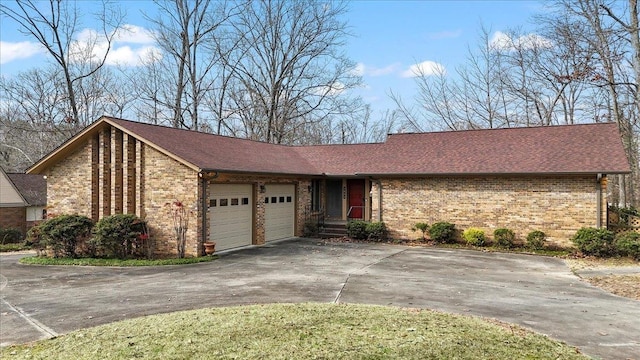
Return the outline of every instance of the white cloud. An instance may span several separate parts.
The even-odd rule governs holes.
[[[15,43],[11,42],[0,41],[0,64],[5,64],[16,60],[25,59],[33,56],[39,54],[44,53],[44,49],[39,43],[24,41],[26,42],[19,42]]]
[[[145,28],[138,26],[129,24],[125,24],[116,31],[115,38],[117,42],[127,43],[144,44],[153,44],[156,42],[154,38],[153,32]]]
[[[397,71],[399,64],[397,63],[392,64],[382,67],[375,67],[366,65],[363,63],[358,63],[352,71],[355,75],[362,76],[366,76],[375,77],[387,75]]]
[[[127,24],[115,31],[113,41],[105,62],[107,65],[138,66],[146,64],[150,62],[156,61],[162,58],[162,51],[155,44],[152,32],[141,27],[133,25]],[[102,37],[93,29],[84,29],[79,34],[76,40],[72,45],[71,59],[75,61],[83,61],[90,58],[96,61],[102,59],[107,51],[108,47],[106,40]]]
[[[528,49],[539,48],[549,48],[553,47],[553,42],[545,37],[535,34],[527,34],[514,39],[509,35],[499,31],[496,31],[489,41],[491,48],[498,50],[513,50],[516,48]]]
[[[445,74],[446,70],[444,66],[436,62],[430,61],[423,61],[423,62],[416,64],[411,65],[409,68],[402,72],[401,76],[406,78],[413,77],[423,76],[438,75]]]

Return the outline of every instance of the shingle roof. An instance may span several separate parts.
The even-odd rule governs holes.
[[[30,168],[29,172],[40,173],[52,162],[58,161],[71,151],[75,142],[80,142],[102,126],[113,125],[197,170],[295,175],[325,175],[334,176],[379,175],[395,176],[412,175],[551,174],[604,174],[630,173],[630,167],[625,155],[617,125],[613,123],[606,123],[537,127],[401,134],[390,135],[385,143],[341,145],[287,146],[184,130],[108,117],[103,117]]]
[[[617,125],[613,123],[594,124],[460,131],[389,135],[384,151],[378,154],[378,161],[368,164],[369,169],[361,172],[371,174],[541,174],[582,173],[623,173],[630,172],[630,167],[624,152]]]
[[[29,205],[34,206],[46,205],[47,199],[47,194],[46,179],[41,175],[18,173],[7,173],[7,175]]]
[[[316,174],[315,168],[296,152],[293,147],[235,138],[141,123],[120,119],[106,118],[112,123],[162,148],[180,158],[202,169],[222,171],[286,174]]]
[[[340,145],[286,146],[196,132],[115,119],[109,120],[120,125],[203,169],[226,171],[288,174],[349,176],[366,174],[377,175],[543,174],[608,173],[626,173],[630,171],[616,123],[606,123],[537,127],[398,134],[389,135],[385,143]]]

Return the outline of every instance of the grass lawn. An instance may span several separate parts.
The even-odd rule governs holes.
[[[182,258],[154,259],[116,259],[94,258],[55,258],[31,256],[22,258],[18,261],[22,264],[39,265],[65,265],[88,266],[150,266],[173,265],[178,265],[198,263],[211,261],[218,258],[215,254],[212,256]]]
[[[0,358],[5,359],[277,359],[528,359],[587,359],[573,348],[513,325],[488,322],[478,318],[447,314],[432,311],[379,306],[332,304],[274,304],[239,307],[216,308],[157,315],[123,321],[67,334],[54,339],[0,349]]]

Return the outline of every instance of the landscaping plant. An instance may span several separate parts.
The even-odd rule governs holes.
[[[615,238],[615,247],[619,255],[632,257],[636,260],[640,260],[640,233],[629,231],[617,234]]]
[[[499,228],[494,231],[494,238],[498,246],[506,248],[512,248],[514,245],[515,237],[515,233],[511,230],[507,228]]]
[[[347,223],[347,236],[353,239],[360,240],[364,240],[368,238],[368,234],[366,229],[367,227],[367,222],[359,220],[354,220]]]
[[[613,232],[606,229],[600,229],[588,227],[583,227],[577,232],[571,240],[583,254],[599,257],[604,257],[614,255],[616,251],[614,242],[615,236]]]
[[[420,223],[416,223],[412,229],[412,231],[421,231],[422,233],[422,241],[426,241],[426,235],[429,229],[429,225],[428,224],[423,222],[418,222]]]
[[[78,215],[61,215],[48,220],[42,223],[39,227],[39,233],[38,240],[39,246],[52,251],[54,257],[77,257],[84,254],[87,239],[89,239],[93,225],[93,221],[86,216]]]
[[[117,214],[102,218],[96,224],[93,231],[93,237],[89,242],[95,246],[97,254],[107,257],[121,258],[138,257],[143,256],[146,238],[144,222],[139,219],[135,214]]]
[[[430,238],[434,241],[440,243],[451,243],[455,242],[455,225],[451,223],[447,222],[438,222],[431,225],[428,231]]]
[[[384,222],[371,222],[366,225],[365,230],[367,234],[367,239],[374,241],[386,241],[388,237],[388,230]]]
[[[527,247],[533,250],[541,250],[545,248],[546,235],[544,232],[537,230],[533,230],[535,231],[532,231],[527,235],[526,242]]]
[[[477,246],[484,246],[486,242],[485,234],[483,230],[476,228],[469,228],[464,231],[462,235],[463,239],[470,245]]]

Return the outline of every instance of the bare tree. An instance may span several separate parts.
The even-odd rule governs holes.
[[[85,119],[80,117],[77,89],[79,82],[90,77],[104,66],[114,38],[124,16],[118,9],[105,2],[101,2],[100,11],[95,14],[96,22],[101,28],[101,34],[92,34],[81,47],[77,41],[80,28],[81,16],[75,2],[59,0],[49,0],[44,7],[42,2],[30,0],[16,0],[15,5],[9,5],[5,2],[0,3],[0,13],[16,22],[23,33],[31,37],[43,46],[63,75],[69,110],[67,117],[76,125],[84,125],[94,119]],[[91,65],[81,71],[73,66],[74,62],[87,59]],[[93,50],[99,43],[107,48],[98,58],[94,58]]]
[[[232,94],[239,120],[244,126],[245,136],[274,143],[291,143],[302,128],[320,123],[327,118],[342,114],[345,108],[344,103],[352,100],[345,94],[360,83],[360,77],[353,73],[354,64],[341,51],[348,33],[342,17],[346,10],[346,4],[339,2],[269,0],[245,1],[237,16],[233,17],[230,24],[234,38],[232,42],[238,45],[224,57],[224,65],[230,69],[237,87]]]

